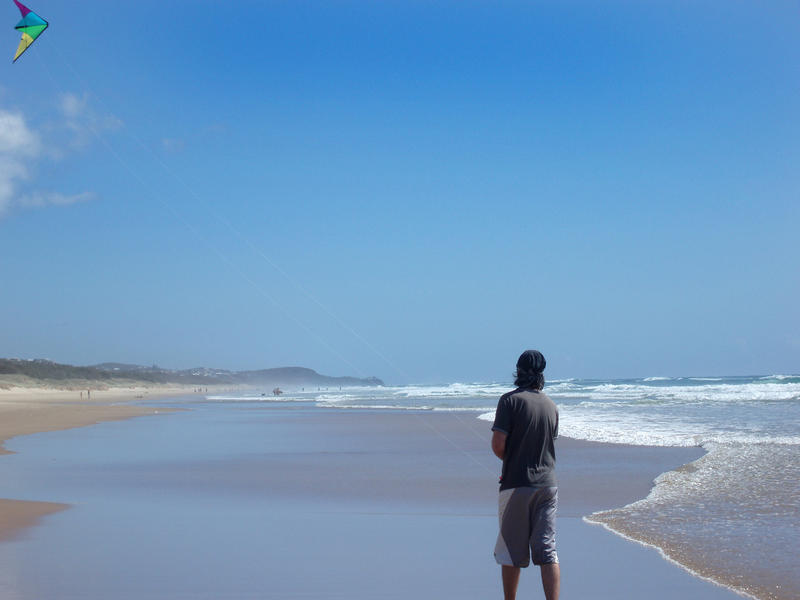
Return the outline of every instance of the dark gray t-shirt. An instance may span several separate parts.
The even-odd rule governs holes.
[[[519,388],[502,396],[499,401],[492,430],[507,434],[505,454],[500,485],[500,490],[518,487],[547,487],[556,486],[554,441],[558,434],[558,412],[555,403],[541,391]]]

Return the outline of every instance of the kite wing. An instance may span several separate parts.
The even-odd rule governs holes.
[[[21,32],[22,38],[15,55],[13,61],[16,61],[41,34],[48,26],[48,22],[43,19],[17,0],[13,0],[21,12],[22,18],[15,28]]]

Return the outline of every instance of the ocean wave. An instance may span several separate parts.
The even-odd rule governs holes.
[[[309,398],[300,398],[289,396],[252,396],[248,395],[238,396],[226,396],[217,395],[213,396],[206,396],[206,401],[232,402],[257,402],[264,403],[287,402],[307,402]]]
[[[433,412],[481,412],[490,410],[490,407],[472,407],[468,408],[460,407],[433,407]]]
[[[566,388],[553,387],[544,389],[546,393],[555,399],[562,398],[587,398],[592,400],[621,401],[629,400],[638,401],[653,399],[662,401],[699,402],[732,402],[797,400],[800,396],[800,383],[787,380],[781,382],[737,383],[708,383],[704,385],[686,385],[654,386],[626,383],[604,383]]]
[[[322,402],[327,402],[332,403],[348,401],[359,397],[353,394],[322,394],[314,397],[313,400],[319,403]]]
[[[797,518],[800,471],[800,445],[724,443],[708,445],[708,454],[695,461],[659,476],[647,497],[621,508],[597,512],[586,518],[589,522],[601,524],[626,537],[657,548],[667,557],[690,571],[751,597],[795,598],[790,588],[797,589],[796,564],[796,533],[792,526]],[[770,577],[742,580],[741,569],[756,571],[764,559],[772,566]],[[766,548],[763,540],[770,540]],[[771,593],[782,589],[782,594]]]
[[[760,380],[770,380],[785,381],[800,382],[800,375],[789,375],[776,374],[768,376],[762,377],[761,376]]]
[[[800,435],[782,435],[763,430],[723,429],[711,423],[699,423],[695,421],[678,419],[667,419],[660,415],[648,415],[617,413],[602,415],[567,407],[560,407],[560,434],[566,437],[588,441],[643,446],[682,447],[708,447],[714,444],[762,444],[767,443],[783,446],[800,445]],[[488,411],[476,416],[481,420],[491,422],[495,419],[495,411]]]
[[[696,446],[711,443],[737,442],[754,443],[769,441],[784,444],[799,443],[796,424],[800,416],[800,383],[785,375],[784,379],[754,377],[728,378],[697,378],[705,381],[694,381],[690,378],[651,381],[639,380],[567,380],[549,382],[544,391],[558,404],[561,417],[561,433],[565,436],[593,441],[640,445],[675,446]],[[234,393],[209,396],[207,401],[269,403],[307,403],[326,408],[385,410],[426,410],[448,412],[468,412],[487,422],[494,419],[493,407],[500,396],[512,388],[504,383],[457,383],[443,385],[416,385],[301,392],[290,390],[282,397],[262,396],[255,393]]]
[[[324,408],[351,409],[356,410],[373,409],[384,410],[411,411],[417,410],[432,411],[436,410],[436,407],[429,405],[422,405],[414,406],[391,404],[353,404],[331,403],[319,403],[317,406]]]
[[[669,418],[661,414],[650,415],[646,414],[614,413],[603,415],[588,411],[561,409],[560,433],[567,437],[591,441],[634,445],[691,447],[696,446],[706,447],[711,444],[758,444],[769,443],[779,445],[800,445],[800,435],[793,435],[758,427],[751,428],[739,427],[694,419],[690,415],[677,418]]]
[[[564,381],[562,382],[548,382],[544,391],[549,394],[556,393],[561,393],[580,390],[584,389],[582,385],[577,384],[572,381]]]
[[[407,411],[420,410],[438,412],[483,412],[491,409],[485,406],[479,407],[445,406],[427,404],[423,405],[391,404],[373,403],[359,401],[328,400],[317,402],[317,406],[324,408],[363,409],[396,410]]]
[[[574,419],[566,419],[562,416],[560,420],[559,434],[566,437],[588,441],[620,444],[650,446],[675,446],[690,447],[701,446],[704,440],[702,436],[681,434],[671,429],[663,427],[654,427],[648,430],[642,430],[632,427],[636,419],[631,419],[630,427],[621,427],[614,423],[600,423],[592,419],[582,419],[578,422]],[[477,418],[484,421],[493,422],[495,417],[495,411],[481,413]]]
[[[484,396],[497,397],[513,388],[507,384],[489,383],[471,383],[467,384],[461,383],[453,383],[446,385],[422,386],[406,386],[391,390],[392,395],[409,398],[461,397],[459,396],[480,397]]]

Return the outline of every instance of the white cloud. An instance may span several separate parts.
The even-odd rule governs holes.
[[[104,132],[120,130],[124,123],[118,118],[110,114],[104,115],[100,114],[91,107],[88,94],[79,95],[72,93],[66,93],[61,95],[58,106],[64,119],[63,126],[72,136],[70,143],[73,147],[80,148],[87,146],[96,137],[100,137]]]
[[[66,195],[56,192],[36,192],[31,194],[23,196],[13,203],[17,206],[25,208],[39,208],[49,206],[64,206],[92,200],[95,196],[92,192],[86,192],[70,195]]]
[[[68,118],[77,118],[85,111],[88,104],[88,97],[86,93],[82,97],[78,97],[76,94],[70,93],[64,93],[60,99],[60,106],[63,114]]]
[[[162,146],[165,151],[170,152],[181,152],[185,147],[185,142],[183,139],[175,138],[162,138]]]
[[[29,176],[29,171],[26,163],[38,157],[41,152],[41,143],[38,135],[28,127],[22,113],[9,111],[0,108],[0,216],[8,209],[13,200],[17,185]]]
[[[0,154],[12,153],[22,156],[30,156],[38,154],[41,146],[39,138],[35,133],[28,128],[23,116],[21,113],[8,111],[0,109]]]
[[[58,155],[50,148],[46,154],[44,148],[49,145],[43,143],[41,134],[30,127],[22,113],[0,107],[0,217],[13,208],[27,208],[51,206],[63,206],[89,200],[95,196],[88,192],[70,195],[52,191],[28,190],[21,196],[20,191],[22,183],[30,179],[32,171],[43,158],[52,157]],[[80,133],[85,132],[86,123],[97,119],[85,116],[89,113],[85,100],[73,95],[67,95],[62,101],[62,114],[70,114],[68,129]],[[109,123],[104,126],[109,129]]]

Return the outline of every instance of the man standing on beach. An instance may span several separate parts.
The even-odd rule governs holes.
[[[521,569],[528,566],[531,558],[534,564],[540,566],[543,589],[547,600],[558,600],[560,587],[560,571],[555,544],[555,522],[557,503],[557,491],[554,442],[558,434],[558,412],[555,403],[541,391],[544,385],[545,357],[537,350],[527,350],[518,358],[515,382],[517,389],[502,396],[497,407],[491,445],[494,454],[503,461],[499,500],[500,531],[494,553],[495,559],[501,566],[505,600],[515,600]]]

